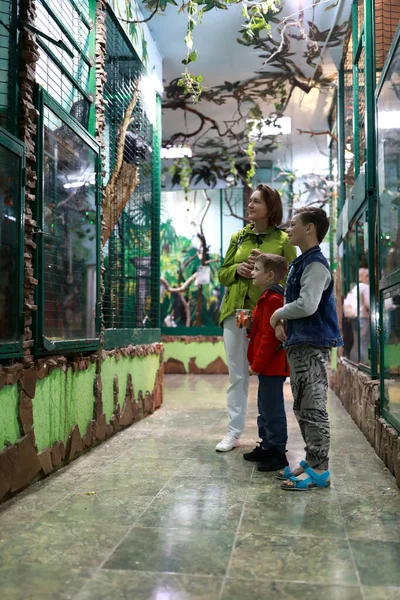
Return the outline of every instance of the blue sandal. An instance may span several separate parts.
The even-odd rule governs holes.
[[[285,467],[282,475],[279,470],[275,473],[276,479],[284,481],[288,480],[292,477],[295,477],[290,467]],[[300,465],[305,471],[305,468],[309,468],[309,464],[305,461],[301,461]]]
[[[330,472],[326,471],[321,474],[316,473],[305,461],[301,461],[300,465],[304,470],[308,477],[304,479],[299,479],[294,476],[289,477],[287,481],[293,482],[293,485],[281,484],[281,488],[285,490],[296,491],[305,491],[322,488],[328,488],[330,485]]]

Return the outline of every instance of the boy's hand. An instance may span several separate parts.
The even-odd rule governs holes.
[[[247,315],[243,320],[243,328],[250,330],[251,330],[253,324],[252,317],[249,315]]]
[[[250,376],[254,375],[258,376],[260,374],[255,372],[251,369],[250,365],[249,368],[248,372]]]
[[[279,322],[276,327],[275,330],[275,335],[278,340],[282,342],[284,342],[288,339],[287,338],[285,331],[284,326],[282,323],[283,322]]]
[[[277,315],[277,311],[275,311],[272,316],[270,320],[270,324],[273,329],[275,329],[277,325],[280,321],[280,317]]]

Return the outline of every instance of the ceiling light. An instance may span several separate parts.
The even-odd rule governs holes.
[[[281,117],[272,123],[269,122],[269,119],[255,120],[248,120],[247,123],[251,125],[249,136],[252,139],[256,139],[268,136],[279,135],[289,135],[291,132],[291,117]]]
[[[173,159],[186,157],[191,158],[192,156],[192,151],[189,147],[175,146],[171,146],[173,147],[161,148],[161,159]]]

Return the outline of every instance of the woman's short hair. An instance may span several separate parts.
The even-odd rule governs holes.
[[[282,200],[279,192],[275,189],[265,184],[259,184],[256,188],[256,190],[261,192],[262,199],[263,199],[266,205],[268,210],[268,214],[269,226],[274,227],[278,227],[282,223],[283,215],[283,211]]]

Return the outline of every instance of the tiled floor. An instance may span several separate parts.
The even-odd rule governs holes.
[[[242,447],[227,454],[217,454],[213,448],[226,431],[225,403],[226,376],[167,376],[165,406],[153,416],[123,432],[53,476],[42,481],[0,508],[0,598],[7,600],[113,599],[146,600],[298,600],[400,600],[400,493],[395,482],[333,394],[329,399],[332,428],[331,469],[334,483],[329,490],[300,494],[281,491],[273,474],[262,474],[242,459],[243,448],[250,448],[256,439],[256,380],[252,380],[247,428],[242,438]],[[291,408],[289,387],[286,388],[289,428],[289,458],[293,464],[303,458],[302,443]]]

